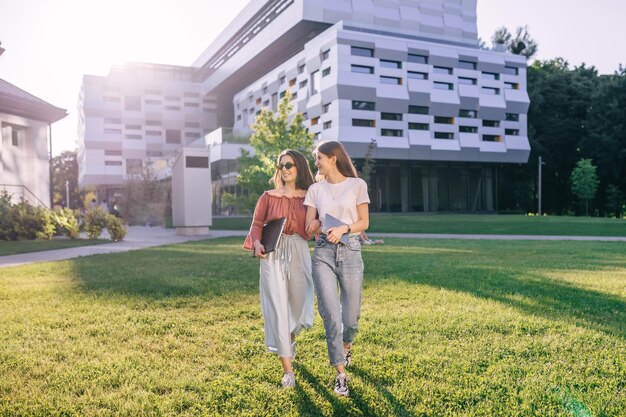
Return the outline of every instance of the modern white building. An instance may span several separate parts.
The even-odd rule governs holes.
[[[0,192],[5,191],[12,196],[12,201],[16,203],[23,199],[36,206],[51,207],[50,151],[49,146],[51,139],[51,124],[61,119],[67,115],[66,110],[52,105],[36,97],[8,82],[0,78],[0,124],[1,130],[0,153]],[[0,47],[0,55],[4,50]]]
[[[93,188],[100,198],[113,202],[128,175],[139,174],[149,161],[167,158],[174,151],[203,137],[208,128],[216,125],[215,104],[201,94],[200,85],[192,80],[194,72],[193,68],[156,64],[130,63],[125,65],[113,67],[108,76],[85,75],[79,98],[79,128],[78,145],[79,183],[82,188]]]
[[[501,164],[526,163],[530,152],[527,129],[526,61],[524,57],[479,48],[476,24],[476,0],[252,0],[247,6],[193,64],[193,80],[198,83],[203,99],[216,104],[215,117],[206,127],[214,132],[210,135],[213,188],[233,186],[238,138],[247,135],[256,115],[264,106],[273,108],[290,89],[295,110],[305,114],[307,128],[320,140],[340,140],[345,146],[359,167],[367,156],[376,162],[370,185],[373,211],[492,211],[497,209],[498,168]]]

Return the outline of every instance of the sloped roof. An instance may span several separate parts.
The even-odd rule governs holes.
[[[52,105],[0,78],[0,112],[20,116],[50,123],[56,122],[68,115],[66,110]]]

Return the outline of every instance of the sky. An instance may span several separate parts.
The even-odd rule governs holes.
[[[107,75],[111,66],[131,61],[181,65],[190,65],[241,10],[248,4],[249,0],[93,0],[0,0],[0,43],[6,50],[0,58],[0,78],[58,107],[67,109],[69,116],[53,124],[53,155],[76,148],[78,96],[83,74]],[[478,35],[490,46],[491,35],[502,25],[513,31],[519,26],[528,26],[529,35],[540,44],[536,58],[541,60],[563,57],[573,66],[583,64],[596,67],[601,74],[610,74],[617,70],[620,63],[626,65],[626,26],[622,23],[626,14],[626,0],[477,0]]]

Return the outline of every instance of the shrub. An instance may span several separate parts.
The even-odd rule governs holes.
[[[23,239],[31,239],[39,238],[50,239],[54,233],[54,224],[51,217],[46,215],[47,209],[32,206],[27,201],[23,200],[12,206],[9,212],[9,218],[13,227],[10,237],[12,240]]]
[[[121,219],[111,214],[107,214],[107,228],[110,235],[111,240],[115,241],[119,241],[123,240],[127,233],[127,229]]]
[[[68,208],[62,208],[54,211],[53,213],[53,217],[60,232],[66,236],[71,239],[75,239],[79,238],[80,234],[80,226],[78,218],[77,212]]]
[[[96,239],[101,236],[102,231],[107,225],[107,218],[108,214],[104,210],[99,207],[94,207],[96,208],[91,208],[85,212],[83,219],[84,225],[84,229],[86,232],[89,239]]]
[[[0,240],[7,240],[11,239],[11,234],[13,230],[13,227],[10,216],[11,206],[12,208],[11,200],[11,196],[4,188],[0,194]]]
[[[53,238],[56,232],[56,223],[52,212],[46,208],[40,207],[34,207],[33,209],[34,215],[38,224],[39,229],[36,233],[36,238],[40,239],[49,240]]]

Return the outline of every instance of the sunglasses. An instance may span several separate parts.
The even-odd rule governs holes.
[[[283,163],[279,164],[276,166],[277,170],[281,170],[284,168],[286,168],[288,170],[289,170],[294,167],[295,167],[295,164],[290,162],[286,162],[288,163]]]

